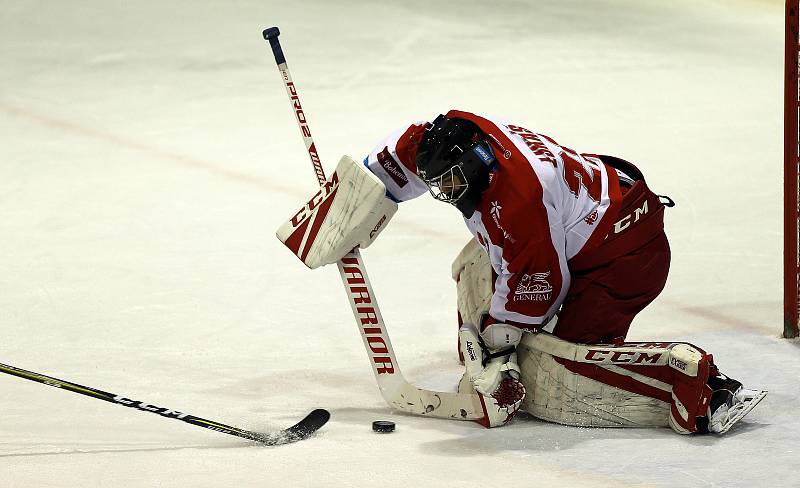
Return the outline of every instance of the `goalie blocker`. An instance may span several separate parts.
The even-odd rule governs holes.
[[[381,232],[397,210],[397,204],[386,197],[386,189],[383,183],[365,167],[348,156],[342,156],[335,171],[315,195],[285,223],[278,230],[276,235],[305,265],[312,269],[328,264],[334,264],[355,247],[367,248]]]

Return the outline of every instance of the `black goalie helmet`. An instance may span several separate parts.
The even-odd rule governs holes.
[[[435,199],[455,205],[467,219],[474,213],[481,194],[488,186],[490,170],[496,162],[492,149],[485,139],[485,135],[476,124],[468,120],[459,118],[448,118],[444,115],[439,115],[425,132],[418,146],[416,158],[417,173],[426,184]]]

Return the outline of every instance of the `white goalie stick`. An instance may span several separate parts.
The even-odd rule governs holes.
[[[402,375],[360,253],[357,247],[341,259],[337,264],[360,333],[382,396],[391,407],[412,414],[441,418],[479,421],[486,417],[485,405],[480,395],[432,391],[418,388],[407,381]],[[324,186],[326,179],[305,115],[278,39],[280,32],[276,26],[263,30],[263,38],[269,42],[284,83],[319,184]]]

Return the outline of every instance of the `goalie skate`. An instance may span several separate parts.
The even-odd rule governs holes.
[[[708,428],[710,432],[718,434],[723,434],[746,415],[767,395],[768,391],[758,390],[751,390],[740,387],[735,393],[731,394],[726,403],[715,410],[710,419]]]

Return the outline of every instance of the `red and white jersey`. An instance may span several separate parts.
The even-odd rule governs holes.
[[[550,138],[515,124],[502,122],[467,112],[452,110],[446,116],[467,119],[475,123],[487,134],[497,162],[491,173],[489,186],[484,192],[474,214],[465,221],[475,238],[487,251],[496,276],[489,320],[508,323],[534,329],[549,321],[561,306],[570,284],[569,260],[600,246],[617,217],[621,196],[616,170],[605,164],[595,155],[578,153],[557,143]],[[368,156],[364,164],[385,183],[391,197],[398,201],[404,201],[428,192],[427,186],[416,174],[416,149],[428,122],[421,122],[406,127],[386,138]]]

